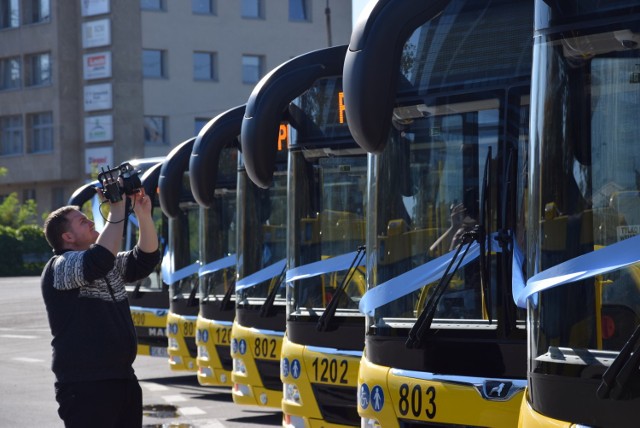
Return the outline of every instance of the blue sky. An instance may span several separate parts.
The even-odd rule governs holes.
[[[361,11],[368,2],[370,0],[352,0],[352,8],[353,12],[352,15],[353,17],[352,28],[359,16]],[[370,1],[374,1],[376,0],[372,0]]]

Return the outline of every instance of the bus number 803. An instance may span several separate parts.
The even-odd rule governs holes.
[[[423,406],[423,394],[421,385],[414,385],[411,389],[408,384],[401,384],[399,391],[400,397],[398,403],[398,410],[402,416],[406,416],[411,411],[412,415],[417,418],[421,417]],[[425,409],[425,414],[427,418],[432,419],[436,416],[436,404],[435,400],[436,394],[436,390],[434,386],[430,386],[425,389],[426,402]]]

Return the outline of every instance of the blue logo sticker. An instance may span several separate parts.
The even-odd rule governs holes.
[[[239,343],[239,348],[240,354],[244,355],[246,353],[247,349],[247,347],[245,339],[241,339]]]
[[[289,374],[289,361],[286,357],[282,359],[281,367],[282,375],[283,377],[287,377]]]
[[[201,335],[201,339],[204,343],[208,342],[208,331],[207,329],[203,329]]]
[[[298,379],[301,373],[301,368],[299,360],[295,359],[291,362],[291,368],[290,370],[292,375],[294,379]]]
[[[169,326],[168,324],[170,334],[175,335],[177,335],[178,331],[178,327],[177,323],[169,323]]]
[[[384,405],[384,393],[382,389],[379,385],[375,385],[371,391],[370,396],[371,404],[373,409],[377,412],[381,411]]]
[[[233,354],[237,353],[238,349],[238,343],[237,339],[233,338],[231,342],[231,349]]]
[[[368,408],[370,400],[370,391],[368,385],[365,383],[363,383],[360,388],[359,399],[360,406],[363,410]]]

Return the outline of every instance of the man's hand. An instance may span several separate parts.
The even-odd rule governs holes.
[[[155,228],[152,216],[152,205],[151,198],[145,194],[145,190],[141,188],[138,193],[128,196],[132,199],[133,209],[138,220],[139,228],[139,232],[138,247],[143,251],[148,253],[157,251],[158,247],[158,237]]]
[[[143,216],[151,217],[152,205],[151,198],[145,194],[144,188],[140,188],[138,192],[128,197],[132,200],[133,210],[139,220]]]

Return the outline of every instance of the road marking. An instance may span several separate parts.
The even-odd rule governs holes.
[[[182,402],[187,401],[187,398],[181,395],[172,395],[168,396],[164,396],[162,397],[166,402],[171,403],[178,402]]]
[[[140,381],[139,383],[142,387],[151,392],[160,391],[165,391],[169,389],[169,388],[163,385],[155,383],[150,382],[146,382]]]
[[[0,338],[20,339],[36,339],[40,338],[38,336],[24,335],[23,335],[3,334],[1,336],[0,334]]]
[[[36,363],[40,363],[45,361],[43,360],[34,358],[24,357],[14,357],[16,358],[12,358],[12,360],[21,362]]]
[[[224,426],[221,422],[215,421],[207,421],[204,425],[200,424],[200,420],[198,426],[201,428],[225,428],[225,424]]]
[[[187,416],[202,415],[207,413],[203,410],[197,407],[180,407],[178,410],[179,413],[184,416]]]
[[[8,331],[12,332],[17,331],[31,331],[46,332],[50,332],[50,329],[47,327],[10,327],[12,328],[6,327],[0,327],[0,331]]]

